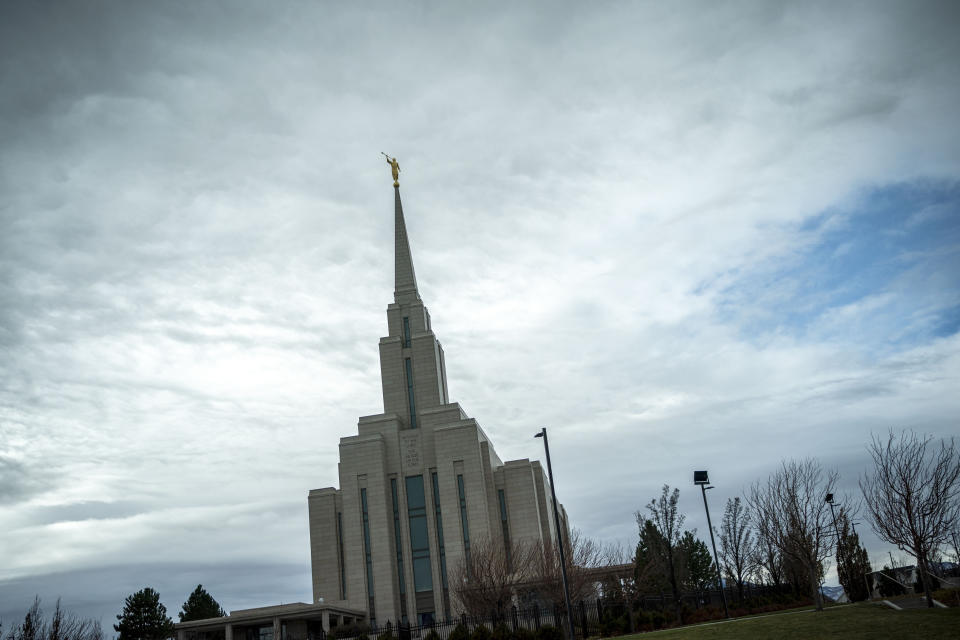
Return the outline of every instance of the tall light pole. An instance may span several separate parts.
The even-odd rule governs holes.
[[[839,565],[843,560],[841,549],[841,539],[834,508],[835,502],[833,493],[826,493],[825,502],[829,505],[831,512],[832,518],[835,528],[837,545],[838,571],[838,581],[839,583],[840,571],[840,567]]]
[[[548,475],[553,503],[553,509],[557,534],[557,540],[560,560],[562,581],[566,606],[569,635],[570,640],[575,640],[572,611],[565,562],[565,555],[562,531],[557,502],[546,428],[545,427],[533,437],[538,438],[542,437],[544,442],[545,451],[548,470]]]
[[[839,565],[843,560],[843,555],[841,551],[841,538],[834,509],[835,502],[833,493],[828,493],[825,498],[825,502],[830,506],[832,518],[834,523],[837,540],[838,574],[838,583],[840,576],[840,569]],[[872,591],[866,573],[863,574],[864,580],[867,591],[867,598],[869,601],[872,597]],[[855,525],[858,523],[852,523],[853,529],[853,533],[856,534]]]
[[[719,562],[710,516],[706,495],[706,490],[714,488],[713,486],[707,486],[709,482],[707,471],[694,471],[694,484],[701,486],[706,515],[708,520],[708,527],[712,544],[717,574],[717,582],[720,592],[726,618],[730,617],[722,581]]]

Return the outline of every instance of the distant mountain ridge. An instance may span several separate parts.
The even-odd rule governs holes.
[[[846,600],[846,596],[842,586],[822,586],[822,592],[825,597],[835,602],[839,601],[842,599]]]

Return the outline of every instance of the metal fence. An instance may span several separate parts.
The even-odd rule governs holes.
[[[521,608],[514,606],[490,612],[487,616],[462,615],[456,618],[420,625],[397,624],[389,622],[373,627],[363,633],[371,640],[387,634],[398,640],[419,640],[434,632],[439,640],[447,640],[458,625],[462,625],[470,633],[482,626],[493,632],[502,625],[515,637],[525,631],[534,633],[546,626],[556,627],[566,637],[567,622],[564,608],[552,606],[545,607],[535,604]],[[644,614],[652,612],[673,612],[677,609],[673,596],[669,594],[639,596],[631,601],[598,598],[594,600],[573,603],[572,621],[575,636],[582,638],[630,633],[641,629]],[[685,593],[680,596],[680,606],[688,611],[710,607],[721,609],[722,601],[719,589]],[[752,600],[760,597],[786,594],[790,589],[748,585],[744,593],[744,600]],[[724,593],[731,607],[744,606],[735,588],[725,588]],[[330,635],[345,640],[360,637],[359,631],[348,636],[333,629]]]

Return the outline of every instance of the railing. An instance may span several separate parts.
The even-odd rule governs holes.
[[[397,640],[424,640],[431,632],[436,634],[436,640],[448,640],[455,629],[460,625],[471,635],[480,626],[491,632],[491,640],[510,640],[529,634],[535,634],[544,627],[553,627],[559,630],[558,637],[566,638],[567,618],[563,607],[533,605],[526,607],[505,607],[485,615],[462,615],[456,618],[420,625],[397,624],[389,621],[360,633],[345,634],[334,628],[327,638],[318,638],[313,640],[353,640],[365,636],[370,640],[393,638]],[[572,619],[575,635],[580,638],[633,632],[642,629],[645,620],[654,620],[653,625],[665,625],[677,608],[672,594],[639,596],[630,601],[607,599],[574,602]],[[718,589],[680,594],[680,606],[687,612],[710,608],[702,614],[717,613],[722,616],[722,599]],[[778,589],[771,586],[747,585],[744,590],[744,601],[740,601],[736,588],[728,587],[724,589],[727,600],[735,607],[760,597],[786,594],[790,588]],[[505,631],[510,637],[503,637]]]

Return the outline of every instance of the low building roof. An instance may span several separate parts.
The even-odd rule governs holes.
[[[345,607],[326,603],[312,604],[300,602],[236,610],[231,611],[229,615],[220,617],[176,623],[175,628],[179,630],[212,628],[219,627],[229,624],[250,624],[258,622],[268,623],[278,617],[287,620],[317,618],[324,612],[361,618],[366,618],[366,612]]]

